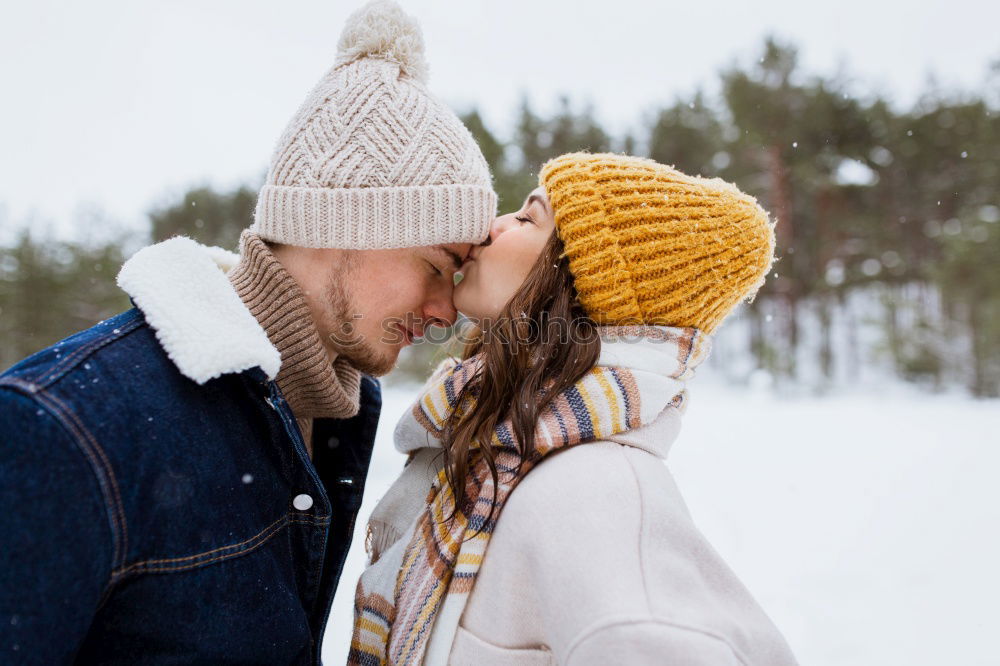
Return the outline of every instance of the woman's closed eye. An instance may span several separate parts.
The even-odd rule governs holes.
[[[527,223],[536,224],[534,220],[527,216],[515,216],[515,220],[522,223]]]

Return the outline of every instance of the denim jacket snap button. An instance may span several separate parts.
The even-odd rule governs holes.
[[[298,494],[293,500],[293,504],[294,508],[301,511],[305,511],[309,509],[313,506],[313,500],[311,496],[307,494]]]

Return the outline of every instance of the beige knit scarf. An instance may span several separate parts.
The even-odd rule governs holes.
[[[356,415],[359,407],[361,373],[342,357],[331,358],[321,341],[302,290],[258,235],[246,230],[240,236],[240,262],[226,274],[241,299],[264,329],[270,341],[280,351],[281,365],[276,381],[298,422],[308,453],[312,457],[311,436],[313,418],[344,418]]]

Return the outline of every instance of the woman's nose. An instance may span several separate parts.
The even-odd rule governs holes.
[[[491,244],[500,235],[510,228],[510,223],[513,218],[513,215],[505,215],[496,218],[491,225],[489,235],[485,244]]]

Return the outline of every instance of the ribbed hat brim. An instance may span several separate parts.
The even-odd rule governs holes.
[[[489,186],[461,185],[337,188],[298,187],[266,185],[260,190],[252,230],[263,238],[291,245],[316,248],[379,249],[426,246],[447,243],[478,243],[484,241],[496,212],[496,195]]]

